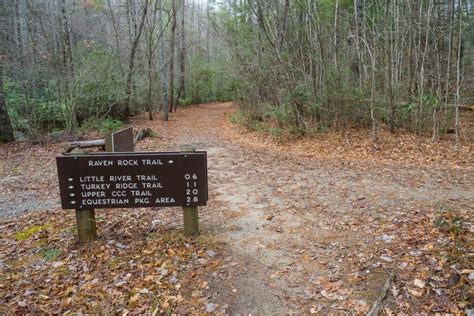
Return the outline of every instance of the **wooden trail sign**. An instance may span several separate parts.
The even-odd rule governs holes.
[[[194,152],[146,153],[107,153],[96,155],[62,156],[57,157],[57,165],[62,207],[68,209],[121,208],[174,206],[191,207],[206,205],[208,198],[207,171],[207,153],[202,151]]]
[[[110,134],[107,136],[106,143],[106,152],[134,152],[134,140],[133,127],[129,127]]]
[[[77,228],[79,240],[84,242],[93,240],[97,238],[95,208],[114,208],[183,206],[184,236],[199,236],[198,205],[206,205],[208,198],[207,169],[207,152],[197,151],[190,147],[183,148],[182,152],[149,153],[134,153],[134,141],[133,128],[130,127],[111,134],[106,138],[105,146],[108,153],[94,154],[82,152],[73,156],[69,155],[57,157],[57,164],[62,207],[66,209],[75,209]]]

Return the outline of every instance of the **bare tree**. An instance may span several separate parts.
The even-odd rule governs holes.
[[[463,34],[462,19],[462,5],[460,0],[457,7],[458,11],[458,35],[456,69],[456,84],[455,107],[455,126],[454,124],[455,132],[455,148],[458,149],[459,145],[459,137],[460,123],[459,110],[461,99],[461,72],[462,54],[463,42],[462,44],[463,39],[462,34]]]
[[[175,0],[171,0],[171,23],[170,38],[169,51],[168,70],[169,78],[168,87],[169,107],[171,113],[174,108],[174,62],[175,48],[176,28],[177,22],[176,5]]]
[[[163,107],[163,117],[162,115],[164,121],[168,121],[169,117],[169,110],[168,89],[168,83],[165,53],[164,36],[162,36],[159,46],[160,46],[159,61],[159,65],[161,77],[162,94],[161,99]],[[159,33],[164,35],[164,28],[162,14],[163,9],[161,0],[157,0],[157,4],[160,9],[158,12],[158,19]]]
[[[179,87],[175,103],[175,112],[177,107],[179,99],[182,98],[186,98],[185,80],[186,66],[186,46],[185,35],[186,31],[185,26],[185,0],[181,0],[180,21],[180,39],[179,52],[180,68],[179,73],[180,71],[180,76]]]
[[[147,108],[149,119],[153,121],[153,114],[154,110],[152,97],[153,81],[154,77],[153,64],[155,57],[155,53],[156,47],[154,39],[155,31],[157,25],[156,20],[157,13],[158,9],[157,3],[155,0],[151,18],[148,14],[146,21],[147,21],[147,27],[144,29],[147,34],[147,65],[148,69],[147,73],[148,77]],[[162,34],[160,34],[158,40],[161,41]]]
[[[130,101],[132,85],[132,79],[134,67],[135,57],[136,52],[137,48],[142,32],[144,24],[145,19],[147,14],[148,5],[149,1],[144,1],[144,4],[141,16],[140,25],[139,23],[138,29],[132,44],[130,52],[126,85],[126,102],[125,117],[129,117],[131,112],[130,109]]]

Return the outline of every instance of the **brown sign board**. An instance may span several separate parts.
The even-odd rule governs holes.
[[[123,129],[113,133],[109,137],[109,143],[106,150],[110,152],[134,152],[134,140],[133,127],[128,127],[130,128]]]
[[[206,205],[208,198],[207,167],[207,154],[204,150],[186,153],[175,152],[155,153],[107,153],[96,155],[60,156],[56,157],[62,207],[68,209],[120,208],[178,206],[188,207]]]

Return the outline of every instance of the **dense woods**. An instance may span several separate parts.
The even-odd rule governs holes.
[[[465,81],[465,63],[472,63],[472,31],[469,27],[468,17],[472,11],[471,2],[454,0],[444,1],[390,1],[348,0],[318,1],[247,1],[235,6],[224,18],[225,29],[222,33],[235,61],[242,84],[241,94],[244,109],[250,112],[254,118],[271,122],[274,133],[280,133],[282,129],[289,126],[297,133],[304,133],[331,127],[344,128],[348,126],[371,126],[375,134],[379,125],[383,124],[393,131],[397,128],[403,128],[418,133],[431,132],[434,141],[442,133],[453,127],[458,134],[459,126],[459,114],[458,110]]]
[[[188,2],[183,0],[163,1],[110,0],[104,1],[81,1],[63,0],[57,1],[3,0],[0,5],[2,37],[1,46],[2,64],[5,69],[3,86],[10,117],[15,130],[32,137],[48,132],[93,127],[106,119],[126,119],[132,115],[148,110],[152,119],[154,113],[161,109],[166,120],[168,111],[175,111],[178,105],[234,99],[233,90],[227,77],[230,72],[224,51],[218,41],[212,38],[209,21],[211,4],[201,1]]]
[[[0,315],[369,315],[474,315],[474,0],[0,0],[0,255]]]
[[[458,140],[460,126],[459,107],[472,101],[473,37],[471,16],[472,0],[412,1],[346,0],[298,1],[240,0],[217,1],[155,0],[60,0],[56,1],[2,0],[1,5],[1,46],[3,87],[9,119],[3,103],[0,112],[2,120],[11,121],[15,130],[32,137],[49,132],[94,127],[114,119],[126,120],[129,116],[147,111],[150,119],[160,110],[164,120],[180,106],[211,101],[239,100],[242,109],[240,119],[251,128],[264,129],[273,134],[311,134],[331,128],[370,127],[375,138],[378,128],[403,129],[418,134],[429,134],[435,142],[443,133],[453,132]]]

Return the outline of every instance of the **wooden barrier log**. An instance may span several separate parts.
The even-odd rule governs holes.
[[[99,147],[103,147],[107,144],[106,143],[105,139],[97,139],[99,140],[79,141],[71,142],[67,143],[68,148],[67,146],[66,152],[70,152],[71,151],[75,148],[88,148]]]

